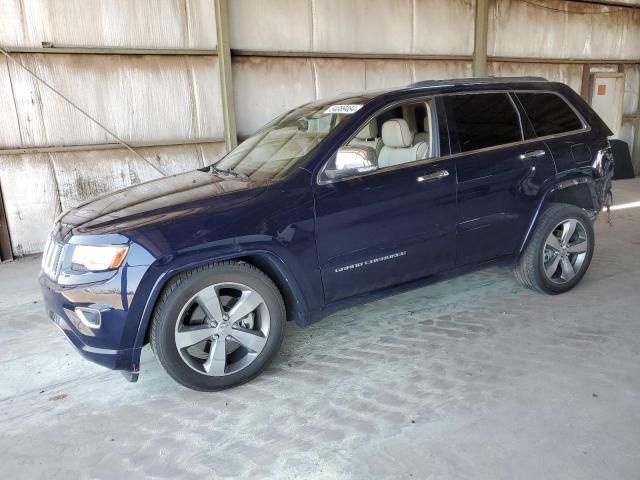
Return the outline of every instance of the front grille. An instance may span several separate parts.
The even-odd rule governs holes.
[[[49,236],[46,243],[42,259],[42,268],[46,275],[55,280],[59,273],[62,257],[63,245],[58,243],[50,236]]]

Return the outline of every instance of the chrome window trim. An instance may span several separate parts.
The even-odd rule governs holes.
[[[512,94],[510,93],[512,92],[507,92],[507,96],[509,99],[517,115],[520,128],[521,140],[522,141],[524,141],[525,137],[524,133],[523,122],[521,115],[520,110],[516,104]]]
[[[580,113],[568,99],[563,95],[559,93],[554,91],[544,90],[523,90],[519,89],[517,90],[513,90],[512,93],[517,95],[519,93],[533,93],[552,94],[557,96],[561,98],[570,108],[574,113],[579,120],[582,125],[582,129],[577,129],[570,131],[557,134],[549,135],[542,137],[535,137],[537,138],[554,137],[552,136],[561,135],[567,133],[571,133],[583,131],[587,131],[591,130],[590,125],[586,122],[584,118]],[[535,135],[535,129],[532,124],[532,126]],[[523,105],[523,109],[526,111]]]
[[[573,105],[567,100],[565,96],[557,92],[549,90],[537,90],[516,89],[512,90],[483,90],[467,92],[438,93],[419,98],[415,103],[419,102],[421,98],[431,99],[437,97],[459,95],[498,93],[506,93],[509,97],[521,120],[520,112],[510,94],[525,93],[550,93],[558,96],[570,107],[582,124],[583,128],[555,134],[525,139],[522,131],[523,140],[490,147],[436,157],[431,157],[416,161],[383,168],[343,179],[324,180],[320,178],[330,159],[327,160],[316,176],[316,182],[319,186],[352,180],[380,173],[392,172],[401,169],[433,163],[478,153],[483,153],[541,141],[549,140],[591,131],[591,127]],[[388,105],[367,118],[363,125],[372,119],[390,109],[407,102],[407,100],[401,100]],[[344,146],[353,139],[357,133],[357,131],[343,144]]]
[[[485,94],[493,94],[498,93],[505,94],[509,100],[517,115],[520,126],[521,140],[517,142],[511,142],[507,144],[502,144],[492,147],[486,147],[482,149],[471,150],[464,152],[460,152],[467,154],[485,150],[487,148],[500,147],[504,145],[509,145],[516,144],[525,140],[524,131],[520,111],[513,98],[512,97],[511,93],[515,93],[510,90],[481,90],[483,91],[461,92],[456,92],[441,94],[437,94],[433,96],[457,96],[462,95]]]
[[[399,100],[387,105],[373,114],[369,116],[365,122],[361,124],[363,126],[379,115],[393,108],[397,107],[401,105],[408,105],[416,103],[425,103],[428,110],[428,114],[431,107],[429,104],[430,100],[437,95],[427,95],[429,96],[424,96],[412,98],[408,100]],[[358,129],[341,146],[345,146],[354,139],[359,131]],[[431,151],[431,145],[430,148]]]
[[[436,95],[429,94],[429,95],[422,96],[396,101],[385,106],[368,117],[361,125],[364,126],[373,119],[385,112],[401,105],[417,103],[423,103],[427,106],[427,111],[430,121],[430,129],[433,133],[433,128],[435,124],[434,118],[430,111],[431,107],[430,102]],[[331,159],[329,158],[318,172],[316,176],[316,184],[320,186],[350,180],[364,176],[369,175],[368,173],[354,176],[343,179],[323,180],[321,177]],[[386,171],[395,170],[403,165],[413,165],[424,162],[420,160],[415,162],[374,170],[371,174],[374,174],[380,171]],[[349,144],[356,136],[360,129],[357,129],[339,148]],[[433,141],[429,146],[429,155],[433,154]],[[429,157],[423,160],[432,160],[439,157]],[[430,133],[430,138],[434,134]]]

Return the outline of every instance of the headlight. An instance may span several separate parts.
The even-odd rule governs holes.
[[[115,269],[119,268],[123,262],[128,250],[128,246],[96,246],[76,245],[74,247],[71,261],[73,270],[80,271],[102,271]]]

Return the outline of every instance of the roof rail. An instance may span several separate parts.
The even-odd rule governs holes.
[[[428,80],[416,82],[409,85],[409,87],[420,87],[441,86],[444,84],[456,84],[460,85],[469,84],[481,84],[504,83],[529,82],[544,82],[548,81],[546,78],[537,76],[521,76],[517,77],[475,77],[438,80]]]

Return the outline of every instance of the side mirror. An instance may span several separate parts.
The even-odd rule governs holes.
[[[335,160],[328,164],[323,173],[325,180],[331,181],[339,179],[351,177],[377,170],[377,156],[375,148],[364,146],[345,146],[338,149]]]
[[[373,148],[365,146],[346,146],[340,148],[337,153],[335,163],[335,167],[336,171],[351,170],[355,170],[361,172],[371,171],[377,168],[377,162],[376,153]]]
[[[337,153],[333,165],[324,170],[324,176],[329,180],[333,180],[355,176],[359,174],[366,173],[377,169],[377,156],[374,148],[363,146],[346,146],[340,148]]]

